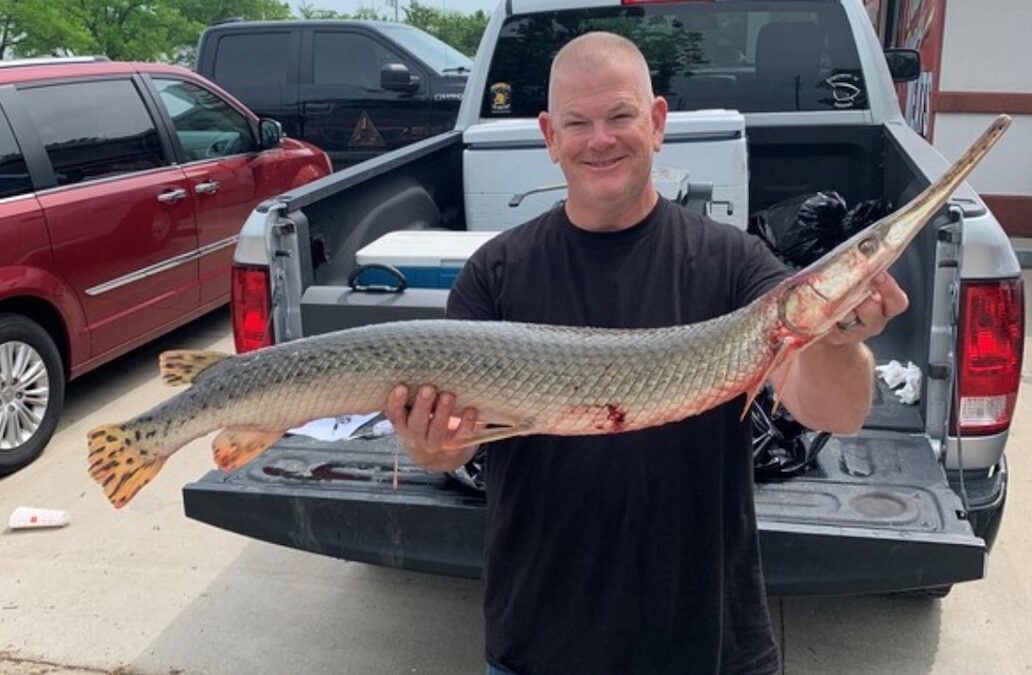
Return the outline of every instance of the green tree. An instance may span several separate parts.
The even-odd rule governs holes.
[[[52,0],[46,3],[35,0],[2,0],[0,4],[0,57],[8,58],[81,53],[92,45],[91,39],[75,12],[72,0]]]
[[[74,10],[91,39],[90,51],[105,55],[114,60],[171,60],[177,48],[188,44],[199,32],[201,25],[183,16],[170,0],[147,2],[143,0],[74,0]]]
[[[406,14],[405,23],[419,28],[431,34],[460,51],[470,56],[474,55],[489,19],[488,15],[481,9],[472,14],[465,15],[457,11],[445,11],[422,4],[417,0],[411,0],[409,7],[405,9]]]
[[[330,10],[316,8],[306,2],[301,2],[297,10],[300,19],[347,19],[351,17],[346,13]]]
[[[272,0],[164,0],[175,5],[183,16],[204,26],[208,26],[230,18],[240,18],[248,20],[280,20],[293,18],[289,4],[285,1]],[[312,17],[316,18],[330,18],[328,17]]]

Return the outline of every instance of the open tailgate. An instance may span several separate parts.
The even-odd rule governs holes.
[[[773,595],[875,593],[939,586],[983,577],[987,549],[961,514],[962,507],[923,435],[867,431],[857,437],[831,439],[819,456],[819,467],[804,477],[756,486],[756,505],[768,591]],[[468,577],[480,577],[485,521],[484,498],[446,475],[426,473],[409,462],[401,450],[397,489],[393,485],[394,437],[327,443],[289,436],[248,465],[229,475],[214,470],[183,489],[186,516],[244,535],[290,547],[356,561],[427,572]]]

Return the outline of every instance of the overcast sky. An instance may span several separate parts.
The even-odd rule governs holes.
[[[319,9],[334,10],[340,12],[352,13],[361,7],[371,7],[390,17],[394,11],[394,4],[389,0],[308,0],[307,5]],[[490,14],[496,4],[494,0],[424,0],[423,4],[447,11],[455,10],[465,14],[481,9]],[[404,8],[409,4],[407,0],[398,0],[400,4],[399,9],[399,17],[404,17]],[[297,0],[290,0],[291,7],[297,8],[301,3]]]

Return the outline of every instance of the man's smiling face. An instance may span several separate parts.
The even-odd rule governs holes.
[[[551,92],[550,111],[539,118],[552,160],[560,164],[569,186],[569,201],[577,208],[622,212],[643,199],[652,199],[650,175],[653,155],[661,146],[667,106],[663,99],[652,97],[642,74],[633,64],[614,63],[602,68],[582,68],[575,65],[555,73]]]

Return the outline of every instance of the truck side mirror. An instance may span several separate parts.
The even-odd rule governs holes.
[[[892,77],[894,82],[906,82],[918,79],[921,72],[920,53],[914,49],[887,49],[883,51]]]
[[[281,123],[275,120],[267,118],[261,118],[259,121],[259,129],[260,145],[262,149],[269,149],[278,147],[284,135]]]
[[[382,66],[380,73],[381,75],[381,87],[386,90],[397,91],[407,93],[412,93],[418,88],[420,80],[418,76],[411,74],[407,66],[401,63],[389,63]]]

